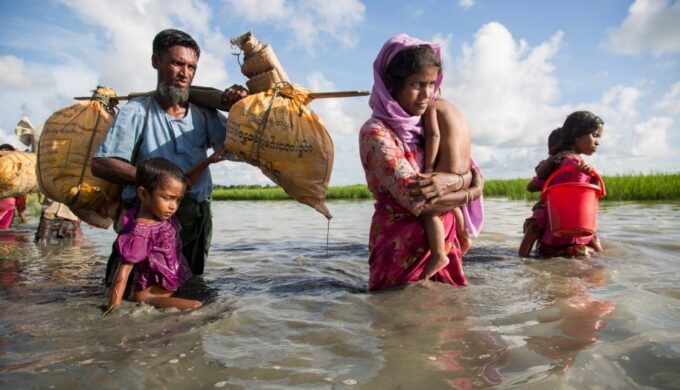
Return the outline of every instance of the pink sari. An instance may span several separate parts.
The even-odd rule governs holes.
[[[430,252],[423,224],[421,220],[402,207],[389,195],[384,193],[376,195],[375,211],[372,220],[369,241],[369,265],[370,269],[369,284],[369,291],[373,291],[414,282],[418,282],[426,263],[430,256]],[[450,262],[448,266],[437,273],[431,280],[450,284],[463,286],[467,284],[462,267],[462,258],[459,244],[456,238],[455,229],[455,219],[452,212],[447,212],[442,218],[445,231],[446,248]]]
[[[12,223],[16,201],[15,197],[11,197],[5,198],[0,199],[0,229],[8,229]]]
[[[360,152],[369,190],[373,193],[376,200],[369,236],[370,267],[369,292],[418,281],[430,256],[430,252],[423,223],[415,214],[422,204],[410,202],[406,186],[421,169],[423,158],[423,148],[416,144],[406,144],[380,121],[371,119],[363,125],[360,134]],[[435,275],[431,280],[462,286],[467,284],[462,267],[462,258],[459,245],[455,233],[455,218],[450,211],[441,216],[445,229],[449,264]]]

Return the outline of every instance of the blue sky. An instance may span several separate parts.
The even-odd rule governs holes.
[[[487,178],[532,177],[534,165],[546,155],[546,137],[573,110],[588,109],[603,117],[606,125],[600,150],[589,159],[603,174],[665,172],[680,172],[680,2],[667,0],[596,0],[592,1],[468,0],[369,1],[351,0],[235,0],[211,1],[159,0],[117,1],[80,0],[0,2],[0,141],[20,146],[13,127],[24,115],[40,126],[52,112],[74,103],[71,97],[86,95],[98,84],[109,85],[121,94],[154,89],[155,74],[150,65],[151,40],[159,30],[171,27],[189,31],[203,49],[194,84],[222,88],[232,84],[245,84],[228,39],[251,30],[261,41],[271,44],[292,81],[318,91],[370,89],[372,85],[372,63],[385,39],[401,32],[443,44],[445,78],[442,95],[462,109],[473,131],[473,153]],[[315,100],[310,107],[320,115],[334,140],[336,156],[331,185],[364,183],[358,154],[357,135],[361,124],[371,115],[365,98]],[[270,181],[255,168],[242,163],[223,162],[211,169],[218,184],[266,184]]]

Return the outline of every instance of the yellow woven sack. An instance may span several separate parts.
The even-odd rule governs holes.
[[[15,151],[0,151],[0,198],[16,197],[22,195],[32,192],[37,192],[38,188],[36,176],[36,157],[35,153]]]
[[[287,83],[280,83],[269,91],[247,96],[232,106],[229,113],[225,146],[240,159],[259,168],[267,177],[280,186],[294,199],[315,209],[330,219],[331,215],[324,202],[332,169],[334,153],[332,140],[319,117],[306,106],[309,101],[308,95],[312,91]]]
[[[60,110],[51,115],[46,122],[39,140],[37,166],[37,173],[40,190],[51,199],[68,205],[74,213],[89,224],[97,227],[108,228],[113,222],[112,218],[118,206],[120,190],[119,186],[91,175],[90,161],[111,124],[115,115],[114,108],[116,101],[107,99],[116,93],[110,88],[98,86],[91,100],[81,101],[69,107]]]

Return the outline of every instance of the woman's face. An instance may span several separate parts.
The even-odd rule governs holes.
[[[435,83],[437,79],[439,68],[432,66],[422,68],[417,72],[407,77],[401,89],[395,94],[394,98],[400,105],[405,112],[413,116],[419,116],[424,114],[435,93]]]

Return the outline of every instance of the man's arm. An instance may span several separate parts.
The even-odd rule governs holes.
[[[201,162],[196,166],[189,171],[185,173],[189,180],[193,186],[200,178],[204,172],[211,164],[219,162],[224,161],[229,153],[229,152],[226,148],[222,148],[214,153],[206,159]]]
[[[101,157],[91,159],[91,170],[94,176],[113,183],[122,185],[135,183],[136,167],[122,159],[111,157]]]

